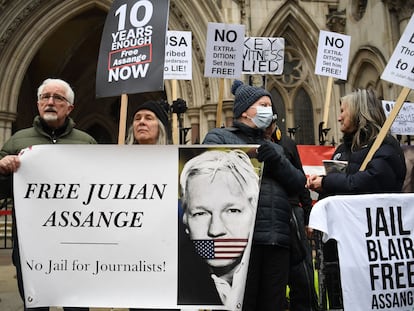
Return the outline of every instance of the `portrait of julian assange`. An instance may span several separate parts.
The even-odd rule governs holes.
[[[248,156],[249,150],[221,148],[180,148],[180,160],[184,158],[188,159],[183,165],[180,176],[179,233],[179,258],[178,305],[193,305],[224,306],[228,309],[235,310],[241,310],[249,257],[250,253],[250,239],[252,235],[256,213],[259,190],[259,181],[260,163]]]

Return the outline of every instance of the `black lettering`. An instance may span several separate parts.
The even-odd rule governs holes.
[[[367,222],[368,229],[366,233],[365,234],[366,237],[368,237],[372,236],[373,233],[372,228],[372,221],[370,208],[366,208],[366,212]]]
[[[49,217],[46,221],[42,226],[49,227],[47,226],[51,227],[55,227],[57,225],[55,224],[56,218],[56,211],[54,211]]]

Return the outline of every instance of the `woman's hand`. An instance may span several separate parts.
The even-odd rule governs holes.
[[[323,177],[321,176],[315,175],[311,175],[307,178],[306,187],[307,188],[314,191],[319,192],[322,190],[322,181]]]

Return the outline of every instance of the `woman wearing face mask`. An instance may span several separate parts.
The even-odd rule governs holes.
[[[232,86],[232,92],[235,96],[233,111],[234,117],[233,128],[215,128],[208,133],[202,143],[207,144],[252,144],[261,145],[257,149],[257,158],[260,162],[264,162],[264,167],[261,184],[251,253],[243,305],[243,311],[257,310],[264,311],[285,310],[284,306],[286,287],[288,281],[289,259],[290,228],[289,224],[291,211],[288,195],[298,194],[302,191],[306,181],[304,174],[292,165],[283,152],[283,147],[266,139],[265,130],[271,123],[275,116],[272,103],[271,94],[262,88],[246,85],[237,79]]]

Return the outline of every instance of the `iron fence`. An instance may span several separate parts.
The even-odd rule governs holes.
[[[13,219],[12,218],[12,214],[13,202],[11,198],[6,198],[8,199],[4,199],[0,200],[0,249],[11,249],[13,240],[12,239],[12,223]]]

